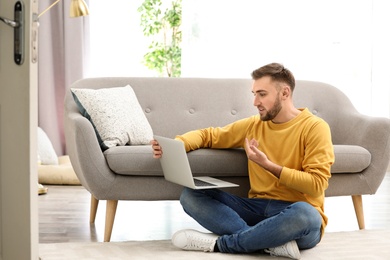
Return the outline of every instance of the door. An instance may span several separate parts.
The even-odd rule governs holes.
[[[19,65],[15,63],[16,57],[14,53],[14,29],[0,21],[0,260],[20,259],[38,259],[38,221],[37,198],[37,146],[36,142],[37,132],[37,64],[32,62],[30,51],[30,30],[32,22],[32,9],[36,10],[38,0],[21,0],[21,7],[24,11],[24,29],[22,33],[25,42],[21,46],[23,63]],[[0,17],[14,20],[16,0],[0,0]]]

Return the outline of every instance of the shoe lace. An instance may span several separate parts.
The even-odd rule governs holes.
[[[195,236],[191,236],[190,242],[188,246],[191,248],[197,249],[201,249],[205,251],[210,251],[212,250],[211,246],[212,246],[214,242],[215,241],[209,238],[199,237]]]

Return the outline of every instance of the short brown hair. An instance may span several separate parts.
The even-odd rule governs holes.
[[[255,70],[251,73],[252,79],[255,80],[259,79],[266,76],[270,76],[273,81],[277,82],[284,83],[290,86],[292,92],[294,91],[295,85],[295,79],[292,73],[286,68],[281,64],[277,63],[269,63],[271,64],[266,65]]]

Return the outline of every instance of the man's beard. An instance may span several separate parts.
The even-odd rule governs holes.
[[[282,107],[279,97],[277,97],[275,101],[275,103],[273,107],[268,111],[267,111],[265,115],[263,116],[260,115],[260,117],[262,121],[266,121],[273,120],[278,114],[281,111]]]

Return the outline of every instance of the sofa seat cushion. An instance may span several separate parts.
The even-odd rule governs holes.
[[[334,145],[335,161],[331,169],[332,174],[343,173],[357,173],[361,172],[369,166],[371,162],[371,156],[370,152],[366,149],[360,146],[350,145]]]
[[[237,177],[242,176],[247,176],[247,158],[244,149],[231,149],[227,150],[213,149],[201,149],[187,153],[194,176],[206,176],[220,177],[233,176]],[[110,148],[104,152],[105,157],[110,168],[114,172],[121,175],[150,176],[162,176],[162,171],[159,160],[152,158],[152,149],[150,145],[139,145],[137,146],[118,146]],[[334,145],[335,158],[335,162],[331,169],[332,174],[343,173],[357,173],[362,171],[370,165],[371,161],[371,155],[364,147],[349,145]]]
[[[110,169],[114,172],[121,175],[148,176],[162,176],[162,170],[159,161],[153,158],[152,153],[152,149],[150,145],[132,145],[128,146],[118,146],[107,149],[104,153],[107,163]]]
[[[205,175],[217,177],[220,176],[247,176],[247,158],[244,150],[242,149],[221,150],[213,149],[201,149],[187,153],[194,176],[201,176]],[[138,146],[118,146],[110,148],[104,152],[105,157],[109,166],[112,171],[118,174],[125,175],[161,176],[162,176],[162,171],[160,162],[152,157],[152,148],[148,145],[142,145]]]

